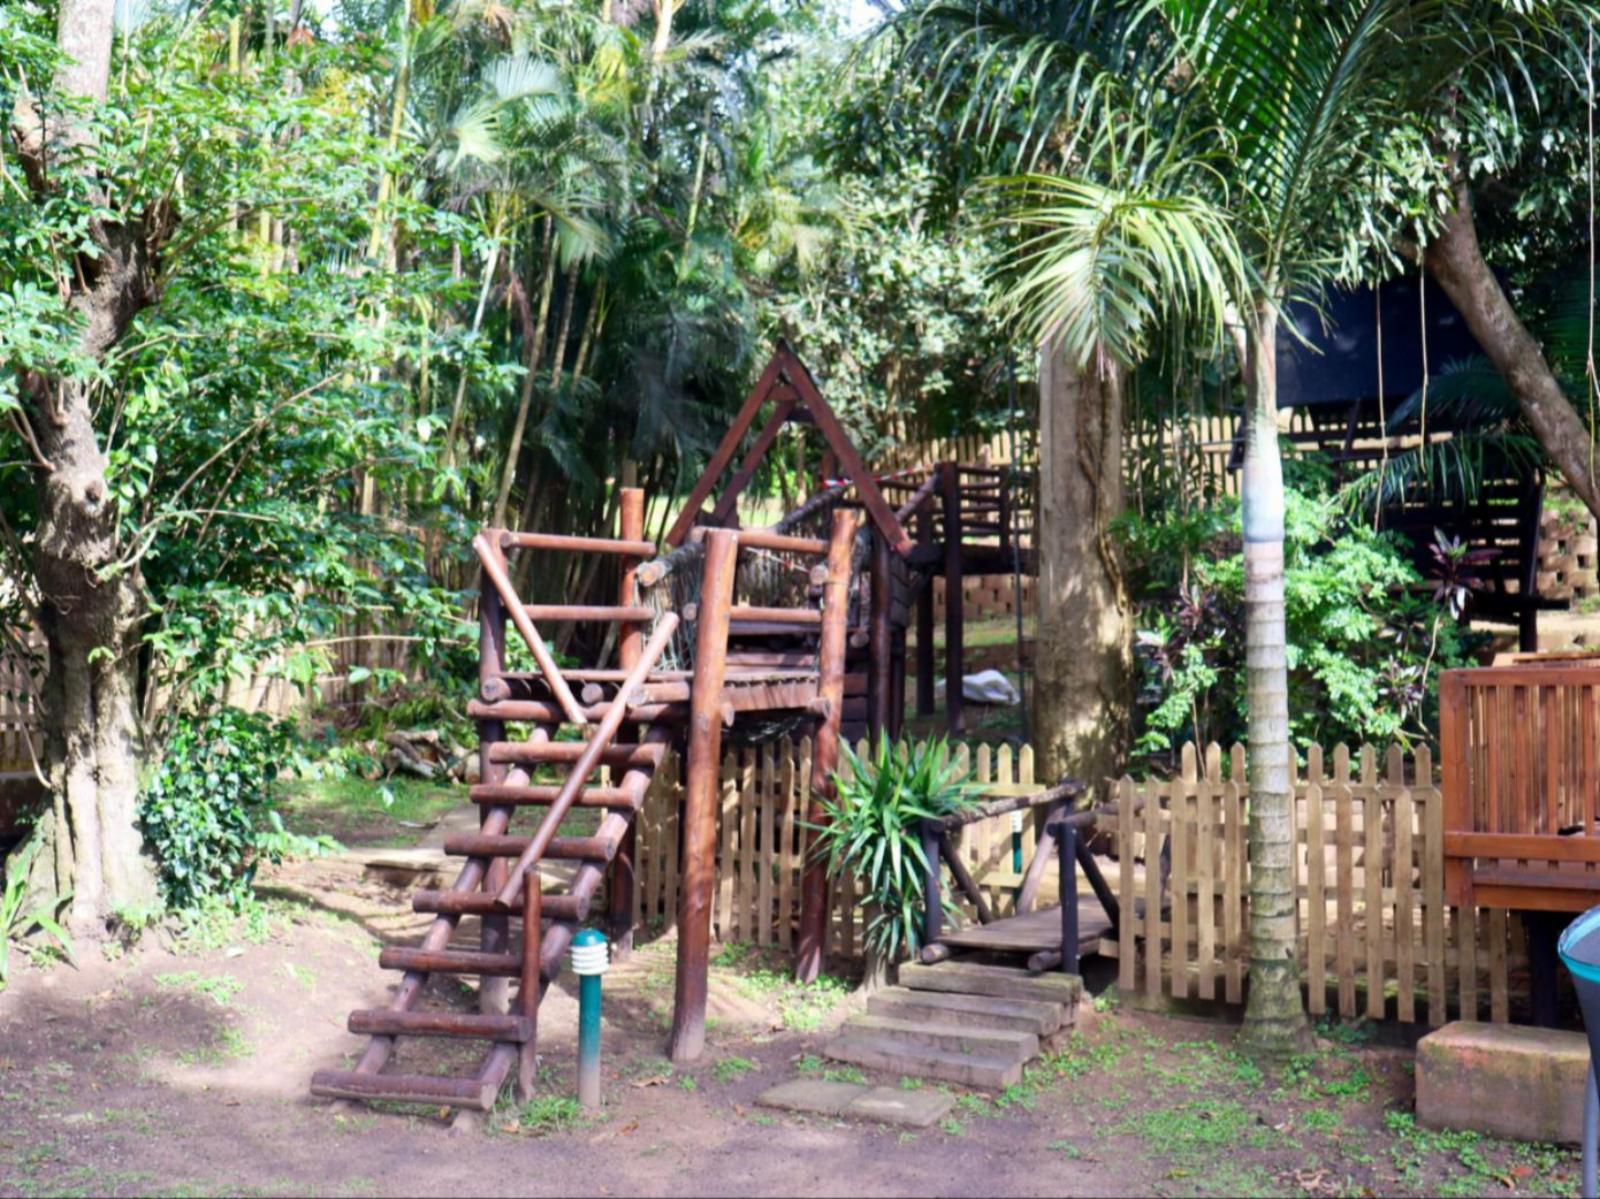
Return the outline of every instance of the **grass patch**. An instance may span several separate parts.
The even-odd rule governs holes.
[[[713,1075],[717,1082],[724,1084],[731,1083],[745,1074],[760,1069],[757,1062],[741,1056],[730,1056],[719,1059],[713,1066]]]
[[[515,1112],[512,1127],[503,1130],[520,1132],[533,1135],[547,1135],[571,1129],[584,1123],[584,1113],[577,1100],[569,1096],[541,1096],[531,1100]]]
[[[1119,1131],[1138,1136],[1148,1143],[1153,1152],[1172,1158],[1190,1157],[1209,1151],[1229,1148],[1242,1144],[1256,1122],[1254,1115],[1241,1104],[1229,1099],[1190,1100],[1174,1107],[1144,1112],[1130,1117],[1120,1125]]]
[[[185,990],[208,997],[219,1007],[229,1007],[233,998],[242,988],[243,984],[232,975],[205,976],[193,971],[178,972],[154,975],[154,981],[164,988]]]

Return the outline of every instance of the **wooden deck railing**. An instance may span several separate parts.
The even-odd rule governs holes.
[[[1600,663],[1567,660],[1443,672],[1441,680],[1441,763],[1443,771],[1445,885],[1451,903],[1527,910],[1578,911],[1600,902],[1600,838],[1595,835],[1600,796]]]

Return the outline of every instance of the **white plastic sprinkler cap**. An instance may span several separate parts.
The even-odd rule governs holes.
[[[574,940],[570,953],[570,961],[574,973],[579,976],[603,975],[607,971],[609,963],[609,946],[603,935],[594,930],[583,930]]]
[[[1013,834],[1021,834],[1024,826],[1023,811],[1019,809],[1011,813],[1011,830]]]

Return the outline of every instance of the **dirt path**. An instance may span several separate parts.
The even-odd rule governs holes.
[[[852,1009],[842,987],[803,993],[785,982],[778,962],[732,946],[713,970],[710,1048],[697,1068],[675,1073],[660,1055],[672,987],[670,940],[645,947],[607,978],[605,1111],[598,1120],[575,1119],[571,1104],[576,1003],[569,988],[555,991],[540,1016],[545,1078],[534,1106],[493,1112],[485,1127],[452,1129],[436,1116],[314,1101],[306,1090],[312,1070],[346,1061],[362,1044],[343,1030],[349,1010],[383,1002],[387,980],[374,959],[380,939],[409,933],[398,893],[346,880],[338,895],[344,915],[307,903],[275,901],[266,925],[207,925],[181,944],[148,941],[122,960],[18,972],[0,1000],[0,1194],[659,1195],[937,1195],[1570,1193],[1576,1172],[1571,1153],[1419,1132],[1409,1121],[1409,1053],[1361,1046],[1359,1034],[1344,1034],[1272,1078],[1231,1053],[1229,1027],[1112,1010],[1093,1018],[1086,1034],[1003,1097],[964,1096],[946,1125],[917,1133],[765,1112],[752,1101],[773,1082],[829,1069],[815,1056],[829,1028]],[[435,998],[465,1006],[471,999],[453,983]]]

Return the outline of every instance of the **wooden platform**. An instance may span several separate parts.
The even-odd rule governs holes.
[[[940,937],[940,943],[955,949],[1027,953],[1061,948],[1061,915],[1059,905],[1020,915],[1001,918],[987,925],[975,924],[959,930],[944,931]],[[1111,923],[1103,908],[1092,896],[1081,896],[1079,902],[1079,955],[1096,952],[1100,938],[1111,931]]]

